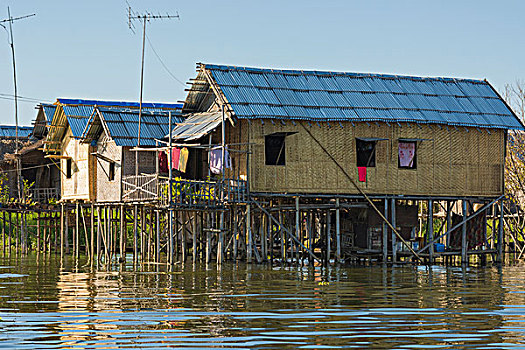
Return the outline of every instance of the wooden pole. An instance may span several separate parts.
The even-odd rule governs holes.
[[[97,264],[97,268],[99,267],[100,261],[101,241],[101,237],[102,233],[101,231],[102,227],[101,216],[101,210],[100,206],[97,206],[97,235],[96,250]]]
[[[499,263],[503,263],[505,258],[504,253],[504,234],[503,227],[504,221],[503,223],[504,217],[504,203],[503,199],[502,199],[499,204],[499,212],[500,210],[498,229],[498,240],[497,247],[498,251],[497,256],[497,262]]]
[[[95,242],[94,237],[95,237],[94,218],[94,206],[92,202],[90,209],[90,239],[91,243],[90,246],[90,261],[91,269],[92,267],[93,269],[95,256],[94,255],[94,246]]]
[[[428,202],[428,217],[427,234],[429,238],[429,242],[433,242],[434,241],[434,237],[433,214],[433,201],[431,198]],[[429,264],[433,264],[434,260],[434,244],[431,244],[429,248]]]
[[[392,231],[391,239],[392,241],[392,261],[393,263],[397,262],[397,245],[396,238],[397,238],[396,234]],[[391,223],[394,228],[396,228],[396,199],[392,197],[391,202]]]
[[[158,263],[160,263],[160,253],[161,249],[160,238],[160,216],[161,214],[159,210],[156,210],[156,250],[156,260],[154,260]]]
[[[468,260],[467,259],[467,233],[466,235],[467,229],[467,225],[466,221],[465,221],[462,226],[462,231],[461,250],[462,264],[467,264]],[[462,206],[463,220],[466,220],[467,216],[467,202],[466,200],[462,200]]]
[[[383,259],[383,263],[387,263],[388,259],[388,228],[387,224],[383,220],[382,235],[382,245]],[[384,200],[384,216],[388,218],[388,200],[386,197]]]
[[[3,254],[5,257],[6,251],[6,246],[7,242],[6,235],[6,212],[4,209],[3,214],[3,220],[2,231],[3,249]]]
[[[60,256],[61,260],[63,258],[65,245],[64,238],[65,219],[64,214],[64,205],[62,202],[61,206],[60,221]]]
[[[298,240],[302,241],[301,233],[300,220],[300,212],[299,201],[300,201],[299,197],[296,197],[295,200],[295,234]],[[299,254],[299,247],[297,247],[297,254]],[[299,261],[299,256],[297,256],[297,261]],[[293,246],[293,241],[292,244]]]
[[[138,261],[138,221],[137,223],[139,213],[138,206],[139,205],[135,204],[134,209],[134,226],[133,231],[134,229],[133,246],[133,261],[134,265],[137,265]],[[137,154],[138,156],[138,151]]]
[[[251,216],[251,205],[247,203],[246,222],[246,226],[247,244],[247,259],[248,263],[251,263],[252,261],[253,244],[252,237]]]
[[[327,245],[326,260],[327,261],[326,263],[327,267],[330,263],[331,249],[331,213],[329,208],[327,211],[327,216],[326,223],[327,221],[326,236],[327,242],[326,247]]]
[[[193,214],[191,222],[192,224],[192,258],[193,264],[196,264],[197,260],[197,213],[196,210]]]
[[[126,227],[125,222],[126,218],[125,217],[125,209],[123,204],[121,204],[120,207],[120,214],[119,221],[120,225],[119,234],[120,234],[119,241],[119,243],[120,262],[125,264],[125,246],[124,248],[125,240],[125,231]]]
[[[42,213],[38,212],[37,217],[37,230],[36,234],[37,242],[37,246],[36,248],[37,254],[40,253],[41,243],[41,214]],[[44,230],[44,238],[45,236],[45,228]],[[45,243],[44,241],[44,245],[45,247]]]
[[[336,198],[336,262],[340,264],[341,258],[341,245],[340,226],[340,202],[339,198]]]

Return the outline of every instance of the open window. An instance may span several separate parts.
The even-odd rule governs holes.
[[[378,140],[372,139],[368,139],[356,138],[356,147],[357,167],[376,167],[376,144]]]
[[[417,141],[408,140],[404,140],[400,139],[398,143],[398,168],[403,169],[417,169]]]
[[[287,133],[273,133],[275,134],[265,135],[265,165],[278,165],[285,166],[285,140]]]
[[[113,181],[115,178],[115,162],[109,162],[109,166],[108,177],[109,181]]]
[[[70,158],[66,159],[66,169],[65,174],[66,172],[66,178],[69,179],[72,177],[72,160],[73,159]]]

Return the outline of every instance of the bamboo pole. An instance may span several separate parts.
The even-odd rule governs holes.
[[[340,202],[339,198],[336,198],[336,262],[340,264],[341,256],[341,245],[340,226]]]
[[[92,269],[94,265],[94,243],[95,245],[94,236],[94,205],[92,202],[90,209],[90,238],[91,242],[90,247],[90,263]]]
[[[497,262],[501,264],[502,263],[504,262],[504,240],[503,227],[504,215],[503,211],[504,207],[503,204],[504,204],[502,199],[500,202],[500,208],[499,206],[500,211],[498,229],[498,242],[497,247],[498,251],[497,258]]]
[[[156,232],[156,247],[155,252],[156,250],[156,256],[155,261],[158,263],[160,263],[160,252],[161,248],[160,241],[160,215],[161,215],[159,210],[156,210],[156,226],[155,224]]]
[[[138,217],[138,206],[139,205],[135,204],[134,209],[134,222],[133,231],[134,235],[133,240],[133,264],[136,265],[138,264],[138,221],[137,223]],[[138,157],[138,153],[137,151],[137,155]]]
[[[193,264],[196,264],[197,260],[197,213],[196,210],[193,214],[191,224],[192,222],[192,258]]]
[[[99,267],[100,263],[101,239],[102,232],[101,231],[102,227],[101,216],[101,210],[100,206],[97,206],[97,241],[96,245],[97,245],[96,249],[97,263],[97,268]]]
[[[120,206],[119,220],[120,226],[119,233],[120,235],[119,242],[120,263],[125,263],[125,251],[124,247],[125,237],[125,211],[124,206],[122,203]]]
[[[397,237],[396,232],[392,231],[392,237],[391,235],[392,245],[392,262],[395,263],[397,262],[397,244],[396,239]],[[391,224],[394,228],[395,231],[396,223],[396,199],[392,197],[391,202]],[[401,235],[399,237],[402,239]]]
[[[247,203],[246,221],[246,225],[247,245],[247,259],[248,263],[251,263],[252,261],[253,244],[252,237],[251,216],[251,205]]]
[[[326,230],[327,244],[326,242],[327,249],[326,256],[327,264],[326,262],[327,267],[330,263],[331,249],[331,213],[329,208],[326,213],[327,216],[326,221],[326,226],[327,226]]]
[[[467,202],[466,200],[462,200],[462,205],[463,221],[462,230],[461,251],[462,264],[466,264],[468,263],[467,256],[467,237],[466,233],[467,229],[467,225],[466,221],[467,215]]]
[[[434,204],[432,199],[431,198],[428,202],[428,224],[427,226],[428,232],[427,234],[431,243],[434,239],[434,235],[433,216],[434,218],[433,209],[433,204]],[[433,264],[434,260],[434,244],[431,244],[429,248],[429,264]]]
[[[382,245],[383,263],[387,263],[388,259],[388,228],[387,224],[383,220],[382,235]],[[384,200],[384,216],[388,218],[388,200],[386,197]]]
[[[37,230],[36,232],[37,244],[36,248],[37,254],[40,253],[41,243],[41,212],[38,212],[37,217]],[[44,230],[44,238],[45,236],[45,228]],[[45,245],[45,240],[44,242],[44,247]]]

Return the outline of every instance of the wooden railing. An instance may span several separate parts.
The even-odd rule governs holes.
[[[34,202],[43,203],[49,203],[50,200],[54,200],[58,201],[60,198],[60,193],[59,189],[55,188],[32,188],[30,189],[29,189],[31,197]]]
[[[208,180],[190,180],[177,178],[172,181],[172,204],[179,207],[192,208],[212,207],[221,206],[227,203],[244,203],[248,201],[247,181],[236,179],[221,179],[216,181]],[[122,198],[124,202],[137,201],[158,201],[162,205],[169,205],[168,196],[169,182],[167,178],[153,174],[151,175],[127,176],[123,178],[123,194]]]
[[[222,179],[217,181],[205,180],[194,180],[178,179],[172,181],[172,205],[190,208],[212,207],[221,206],[227,203],[244,203],[248,202],[247,182],[243,180],[233,179]],[[161,188],[160,195],[161,204],[168,205],[168,188],[169,190],[168,180],[163,180],[160,184]]]
[[[133,201],[153,201],[158,199],[158,174],[147,174],[145,175],[137,175],[139,176],[132,175],[128,176],[124,176],[122,180],[122,200],[126,202]]]

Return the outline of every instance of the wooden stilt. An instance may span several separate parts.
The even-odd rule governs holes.
[[[433,242],[434,238],[434,234],[433,217],[434,217],[433,212],[433,201],[431,198],[428,202],[428,217],[427,234],[429,241],[429,242]],[[434,244],[432,243],[429,248],[429,264],[433,264],[434,260]]]
[[[133,240],[133,264],[136,265],[138,264],[138,221],[137,223],[139,212],[138,207],[139,206],[135,204],[134,209],[134,218],[133,235],[134,233]]]
[[[497,262],[501,264],[505,262],[504,249],[505,244],[504,241],[504,234],[503,227],[504,221],[503,223],[504,217],[504,204],[503,199],[502,199],[499,204],[499,215],[498,234],[498,238],[497,247],[498,251],[497,256]]]
[[[326,263],[327,267],[330,263],[331,251],[331,213],[329,208],[326,213],[326,259]]]
[[[393,230],[391,234],[392,248],[392,261],[393,263],[397,262],[397,238]],[[397,229],[396,224],[396,199],[392,197],[391,202],[391,223],[393,227]]]
[[[387,263],[388,259],[388,226],[385,221],[383,221],[382,230],[382,245],[383,263]],[[386,197],[384,200],[384,214],[385,218],[388,218],[388,200]]]
[[[192,226],[192,258],[193,264],[196,264],[197,260],[197,213],[196,211],[192,213],[193,215],[191,220]]]
[[[125,240],[125,231],[126,227],[125,222],[126,222],[124,205],[120,204],[119,221],[119,252],[120,256],[119,259],[120,263],[125,263],[125,250],[124,246]]]
[[[156,217],[156,226],[155,224],[156,231],[156,235],[155,254],[155,261],[160,264],[160,252],[161,248],[160,237],[161,230],[160,229],[160,211],[156,209],[155,213]]]
[[[37,214],[37,229],[36,233],[37,243],[36,249],[37,253],[40,253],[41,247],[41,214],[39,211]],[[44,230],[44,238],[45,236],[45,228]],[[45,245],[45,240],[44,242],[44,247]]]
[[[462,226],[462,230],[461,251],[461,260],[462,264],[466,264],[468,263],[467,258],[467,234],[466,236],[467,228],[467,224],[465,221]],[[466,200],[462,200],[462,206],[463,220],[466,220],[467,216],[467,202]]]
[[[90,255],[89,253],[90,259],[90,263],[92,269],[94,265],[95,256],[94,255],[95,236],[94,227],[94,205],[92,204],[91,203],[90,210]]]
[[[96,252],[96,256],[97,268],[99,267],[101,259],[100,254],[101,250],[102,228],[101,206],[97,206],[97,233]]]
[[[246,210],[246,225],[247,245],[247,259],[248,263],[251,263],[252,261],[253,246],[252,231],[251,222],[252,224],[251,215],[251,205],[247,203]]]
[[[340,227],[340,203],[339,198],[336,198],[336,262],[340,264],[341,258],[341,246]]]

